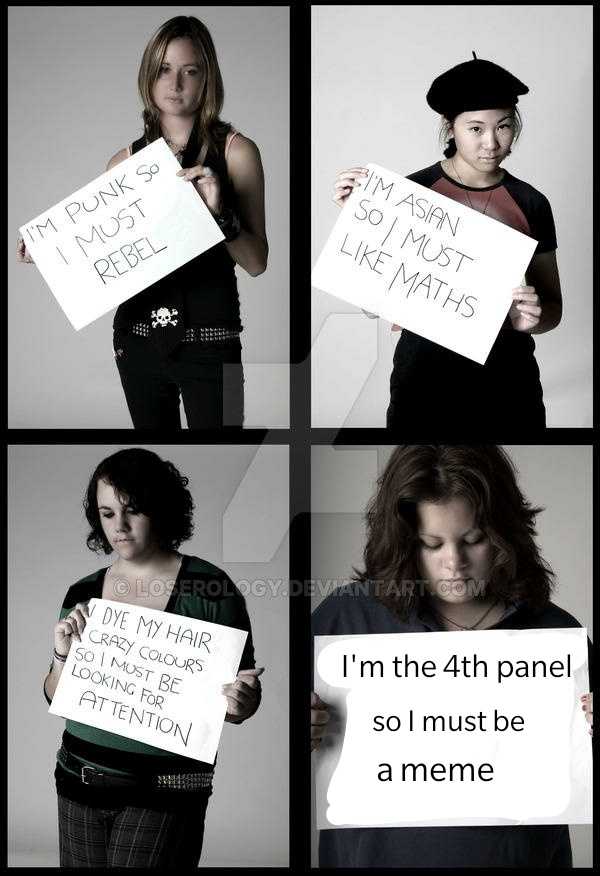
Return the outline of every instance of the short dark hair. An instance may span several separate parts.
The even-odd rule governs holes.
[[[531,506],[519,489],[514,465],[504,450],[497,445],[401,445],[395,449],[377,483],[378,488],[367,509],[367,542],[364,552],[364,570],[354,570],[358,581],[374,581],[378,598],[404,621],[412,609],[419,606],[420,595],[413,583],[420,580],[417,503],[425,501],[444,501],[457,497],[465,498],[474,509],[478,526],[489,538],[492,548],[492,567],[487,592],[506,601],[523,600],[536,609],[547,603],[553,586],[554,573],[540,555],[536,542],[535,517],[543,509]]]
[[[85,513],[91,529],[86,540],[88,547],[96,552],[102,550],[108,555],[113,549],[103,533],[97,502],[97,486],[100,479],[112,485],[119,496],[125,497],[131,506],[151,519],[153,530],[162,549],[175,551],[183,541],[191,537],[193,530],[193,499],[187,487],[190,479],[180,474],[173,463],[162,459],[154,452],[141,448],[128,448],[117,452],[106,458],[97,466],[90,479],[83,502]]]
[[[449,135],[449,133],[454,121],[461,112],[455,112],[441,117],[439,135],[440,146],[445,147],[442,152],[446,158],[451,158],[456,154],[457,150],[455,139]],[[513,115],[515,127],[515,132],[514,143],[518,140],[523,128],[523,120],[518,108],[514,105],[513,110]]]

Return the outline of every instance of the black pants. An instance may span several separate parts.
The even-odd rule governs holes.
[[[199,797],[199,802],[188,811],[167,811],[126,806],[108,809],[86,806],[58,795],[58,808],[60,868],[109,868],[126,867],[149,868],[172,868],[197,867],[202,849],[205,817],[209,795]]]
[[[324,868],[341,868],[434,869],[447,868],[461,870],[476,868],[485,871],[490,868],[509,869],[569,869],[573,868],[571,846],[568,825],[538,825],[500,826],[365,828],[320,830],[319,843],[319,867]]]
[[[481,365],[404,329],[395,350],[393,371],[390,380],[390,403],[387,413],[387,428],[400,435],[407,432],[425,434],[435,429],[436,433],[472,435],[478,438],[491,438],[510,429],[545,430],[546,422],[539,368],[534,355],[535,344],[531,335],[510,330],[501,330],[485,364]]]
[[[134,429],[170,428],[176,430],[181,429],[180,398],[183,402],[189,430],[243,426],[244,410],[244,381],[241,360],[241,343],[239,339],[216,343],[190,342],[183,343],[167,358],[161,356],[151,338],[114,332],[114,354]]]

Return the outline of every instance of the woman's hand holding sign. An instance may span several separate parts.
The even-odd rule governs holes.
[[[264,671],[264,667],[255,669],[239,670],[235,682],[223,686],[222,691],[227,700],[227,709],[225,720],[231,723],[241,723],[253,714],[257,710],[260,700],[261,686],[258,678]]]
[[[325,725],[329,722],[330,718],[327,704],[323,702],[315,692],[311,692],[311,751],[315,750],[320,744],[325,733]]]
[[[513,290],[512,294],[513,300],[509,313],[513,328],[518,331],[526,332],[530,332],[537,326],[540,321],[542,310],[539,297],[536,292],[534,286],[522,286]]]
[[[65,657],[68,655],[73,639],[81,642],[81,635],[89,618],[87,603],[78,603],[72,611],[55,625],[54,632],[54,647],[57,653]]]
[[[591,736],[593,733],[593,693],[590,692],[581,696],[582,708],[585,713],[585,719],[590,725],[589,732]]]
[[[35,263],[29,252],[22,237],[19,236],[17,243],[17,261],[21,263]]]
[[[48,701],[52,700],[72,643],[73,639],[79,640],[89,618],[87,603],[78,603],[72,611],[54,626],[54,656],[51,669],[44,682],[44,688]]]
[[[339,173],[334,184],[334,190],[333,201],[341,208],[355,187],[360,187],[362,179],[368,175],[368,169],[361,167],[354,167]]]
[[[179,170],[176,175],[187,181],[192,181],[195,187],[213,216],[219,216],[222,212],[221,189],[218,175],[208,166],[198,165],[193,167]]]

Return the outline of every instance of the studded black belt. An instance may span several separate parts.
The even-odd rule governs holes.
[[[117,774],[98,768],[87,765],[71,754],[62,746],[57,755],[58,762],[65,770],[79,779],[83,784],[106,788],[141,788],[149,790],[176,790],[187,791],[208,790],[212,789],[213,771],[143,775],[133,775]]]
[[[236,330],[228,329],[221,327],[208,327],[198,326],[196,327],[190,327],[185,329],[184,342],[202,342],[207,343],[231,340],[239,338],[240,332]],[[135,335],[142,337],[150,337],[153,331],[169,331],[169,324],[162,325],[153,329],[149,323],[140,322],[131,325],[130,332]]]

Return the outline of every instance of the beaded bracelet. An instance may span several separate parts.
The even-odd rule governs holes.
[[[220,228],[225,238],[225,242],[231,242],[237,238],[241,231],[241,225],[240,220],[236,213],[230,208],[226,208],[221,215],[215,217],[216,221]]]

